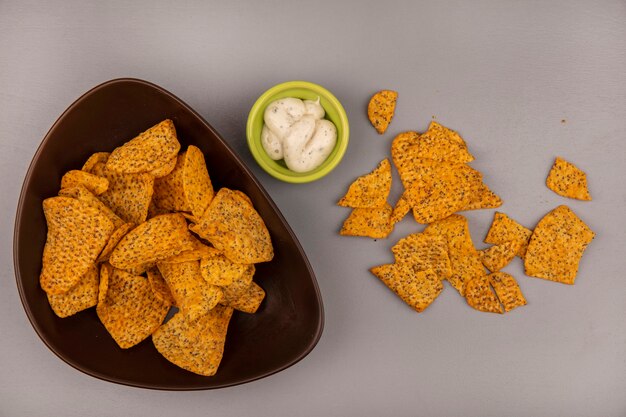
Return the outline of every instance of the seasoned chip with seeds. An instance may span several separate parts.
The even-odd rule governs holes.
[[[156,168],[149,172],[153,177],[157,178],[161,178],[168,175],[172,172],[176,165],[177,161],[177,157],[173,157],[167,162],[161,166],[157,168]]]
[[[132,174],[143,173],[147,173],[160,167],[167,163],[178,154],[180,148],[180,144],[177,139],[176,132],[173,122],[167,119],[152,127],[113,151],[109,157],[106,163],[107,170],[118,173]]]
[[[157,178],[154,183],[154,192],[153,201],[156,207],[168,210],[177,211],[192,211],[189,206],[185,197],[183,185],[185,157],[186,153],[178,155],[175,167],[170,174],[162,178]]]
[[[469,305],[473,308],[480,311],[503,314],[504,312],[502,307],[492,288],[490,286],[489,279],[487,275],[484,274],[469,281],[466,286],[465,297]]]
[[[62,318],[70,316],[91,307],[96,306],[98,299],[99,277],[99,272],[95,265],[91,265],[86,274],[81,277],[77,284],[64,294],[56,295],[47,294],[50,305],[56,315]]]
[[[214,192],[205,161],[204,155],[200,149],[191,144],[186,151],[183,172],[183,185],[184,195],[188,206],[194,216],[201,217],[208,207],[213,197]]]
[[[62,196],[75,198],[93,207],[98,209],[109,218],[117,229],[126,223],[119,217],[96,196],[86,188],[81,185],[76,187],[60,189],[59,196]]]
[[[231,261],[223,255],[217,255],[207,258],[201,260],[201,273],[206,282],[212,285],[223,286],[229,285],[231,284],[245,273],[249,265],[235,263]]]
[[[262,218],[249,201],[236,192],[226,188],[221,188],[215,196],[198,224],[190,227],[192,231],[207,240],[233,262],[247,264],[270,261],[274,255],[273,249],[269,233]]]
[[[516,255],[523,259],[525,255],[529,240],[533,232],[518,223],[503,213],[496,212],[490,228],[483,242],[499,245],[512,240],[520,245],[516,253]]]
[[[431,270],[436,273],[440,279],[446,279],[450,277],[451,271],[450,260],[448,254],[447,242],[443,236],[431,234],[418,233],[414,233],[400,240],[391,249],[397,264],[404,264],[413,266],[417,270]]]
[[[98,163],[106,163],[110,154],[109,152],[98,152],[91,155],[83,165],[81,170],[86,172],[91,173],[94,166]]]
[[[187,224],[183,216],[179,214],[166,214],[152,218],[141,224],[124,236],[112,252],[109,261],[111,265],[119,269],[129,269],[166,259],[192,247],[193,243],[193,238],[188,231]]]
[[[190,321],[181,313],[176,314],[153,334],[152,339],[155,347],[167,360],[180,367],[196,374],[207,376],[211,376],[216,373],[222,358],[228,325],[233,311],[232,307],[217,306],[207,314],[194,321]]]
[[[233,279],[232,283],[224,286],[218,287],[222,289],[224,295],[223,300],[233,300],[241,297],[247,292],[249,288],[252,283],[254,274],[256,270],[254,264],[251,265],[247,265],[245,270],[243,274],[238,277]]]
[[[167,284],[161,274],[158,268],[153,267],[147,270],[147,278],[150,286],[155,296],[162,301],[168,305],[178,307],[174,298]]]
[[[573,164],[561,158],[557,157],[553,166],[546,180],[546,186],[561,196],[576,199],[590,201],[592,199],[589,193],[587,185],[587,178],[585,173]]]
[[[44,247],[40,280],[41,287],[49,294],[56,295],[65,293],[75,286],[95,262],[98,255],[102,250],[114,229],[114,225],[101,211],[73,198],[63,197],[54,197],[44,200],[43,209],[48,229],[46,243]]]
[[[103,262],[108,260],[112,252],[119,242],[134,226],[132,223],[124,223],[116,229],[111,235],[108,240],[105,246],[102,250],[98,257],[97,261],[98,263]]]
[[[256,313],[263,300],[265,297],[265,291],[253,281],[245,293],[237,298],[233,299],[226,299],[221,302],[239,311],[251,314]]]
[[[480,182],[481,183],[474,183],[470,190],[469,203],[462,209],[465,210],[487,209],[500,207],[503,203],[500,197],[491,190],[484,183]]]
[[[505,312],[508,312],[516,308],[527,304],[526,300],[521,291],[515,279],[510,275],[503,272],[496,272],[498,273],[493,273],[488,276],[489,282],[495,291],[497,296],[504,308]]]
[[[576,277],[580,260],[588,244],[593,240],[595,233],[567,206],[561,205],[546,215],[536,226],[529,243],[525,261],[525,271],[527,275],[567,284],[573,285]]]
[[[103,267],[107,272],[101,275],[101,281],[104,277],[106,290],[100,297],[96,310],[100,320],[119,346],[124,349],[129,348],[139,343],[148,337],[161,325],[169,310],[169,305],[156,298],[152,291],[146,278],[139,276],[133,276],[125,272],[112,268]]]
[[[508,265],[515,256],[520,245],[520,241],[508,241],[510,242],[505,242],[499,245],[494,245],[486,249],[479,251],[480,257],[483,264],[489,271],[496,272]]]
[[[357,178],[350,186],[346,195],[341,198],[337,204],[344,207],[361,208],[379,208],[384,207],[387,203],[387,198],[391,188],[392,179],[391,170],[391,166],[388,159],[383,159],[375,170],[370,173]]]
[[[398,264],[388,264],[375,267],[370,270],[377,277],[389,288],[393,291],[406,303],[419,313],[425,310],[437,297],[443,289],[443,285],[440,279],[432,270],[420,271],[416,271],[411,266]]]
[[[368,118],[379,134],[383,134],[386,130],[392,119],[395,111],[395,107],[398,95],[397,91],[387,90],[383,90],[374,94],[371,98],[368,104]]]
[[[391,216],[393,209],[388,203],[383,208],[355,208],[344,222],[339,234],[346,236],[359,236],[375,238],[385,238],[391,233],[393,226],[390,221]]]
[[[64,189],[82,186],[91,192],[98,195],[102,194],[107,191],[109,184],[108,179],[100,177],[81,170],[73,170],[68,172],[62,177],[61,184],[61,189]]]

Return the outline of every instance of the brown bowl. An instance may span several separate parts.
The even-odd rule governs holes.
[[[213,389],[249,382],[278,372],[298,362],[312,350],[320,338],[323,327],[323,305],[314,274],[299,242],[274,203],[247,167],[210,125],[184,102],[156,85],[138,79],[116,79],[97,86],[78,99],[60,116],[43,140],[34,157],[25,178],[17,210],[14,238],[14,261],[17,284],[22,302],[31,324],[44,343],[60,358],[78,370],[101,379],[121,384],[154,389],[180,390]],[[266,290],[267,298],[255,315],[236,312],[230,324],[222,363],[215,377],[204,377],[188,372],[170,363],[158,353],[149,339],[132,348],[125,350],[119,348],[100,322],[93,308],[64,319],[58,318],[50,308],[44,292],[39,285],[42,252],[46,238],[46,225],[41,201],[57,194],[62,174],[71,169],[79,169],[90,154],[99,151],[110,151],[149,127],[166,118],[174,121],[182,147],[196,144],[204,153],[214,186],[238,189],[248,194],[268,227],[275,249],[275,257],[270,263],[258,264],[255,280]]]

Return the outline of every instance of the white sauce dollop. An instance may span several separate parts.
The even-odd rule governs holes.
[[[285,163],[290,170],[301,173],[310,171],[320,166],[328,157],[334,148],[337,138],[337,130],[333,123],[324,119],[325,113],[319,98],[315,101],[292,98],[285,98],[277,100],[269,104],[264,113],[264,124],[261,136],[262,145],[268,156],[274,160],[284,159]]]

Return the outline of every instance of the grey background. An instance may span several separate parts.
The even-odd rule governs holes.
[[[0,369],[0,416],[163,416],[167,415],[344,416],[356,415],[499,416],[626,416],[626,217],[626,133],[626,3],[619,1],[334,2],[92,2],[11,2],[0,0],[0,230]],[[86,90],[105,80],[126,76],[144,78],[171,90],[209,120],[257,174],[297,234],[315,270],[324,300],[327,324],[319,345],[306,359],[286,371],[257,382],[224,390],[197,392],[157,392],[105,383],[76,371],[48,351],[29,324],[18,297],[12,269],[12,239],[14,215],[22,179],[39,142],[62,111]],[[417,316],[369,273],[367,268],[393,260],[389,248],[402,236],[422,229],[408,216],[385,241],[337,236],[348,210],[333,205],[355,177],[369,171],[388,154],[392,138],[402,130],[425,130],[432,116],[463,134],[486,181],[506,201],[500,209],[529,228],[556,205],[567,204],[598,233],[583,259],[575,287],[526,277],[518,258],[504,270],[516,276],[530,304],[503,316],[475,312],[449,286],[426,312]],[[318,82],[334,92],[346,108],[351,124],[350,146],[342,163],[325,179],[306,185],[289,185],[273,179],[258,168],[246,148],[244,128],[248,110],[258,96],[270,86],[293,78]],[[545,177],[556,154],[571,160],[588,172],[593,203],[563,199],[544,187]],[[396,115],[387,134],[379,137],[368,123],[365,110],[369,95],[381,88],[396,89],[400,94]],[[474,242],[481,249],[494,209],[467,213]],[[389,200],[395,201],[400,191],[397,180]]]

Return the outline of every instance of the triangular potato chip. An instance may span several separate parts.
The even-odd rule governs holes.
[[[587,183],[587,178],[585,173],[573,164],[561,158],[557,157],[551,170],[546,180],[546,186],[559,195],[570,198],[588,201],[592,199],[589,193]]]
[[[350,186],[348,191],[345,196],[341,198],[337,204],[344,207],[361,208],[379,208],[384,207],[387,203],[387,198],[391,188],[392,179],[391,170],[391,166],[388,159],[383,159],[375,170],[370,173],[357,178]]]
[[[344,222],[339,235],[350,236],[359,236],[375,238],[385,238],[391,233],[393,226],[390,221],[391,216],[393,209],[388,203],[383,208],[357,208],[353,209],[349,216]]]
[[[368,104],[368,118],[379,134],[383,134],[387,129],[393,117],[395,111],[395,107],[398,95],[397,91],[387,90],[383,90],[374,94],[371,98]]]
[[[427,308],[437,297],[443,289],[442,281],[439,278],[432,270],[422,271],[417,271],[409,265],[388,264],[372,268],[370,271],[376,276],[389,288],[397,294],[400,298],[417,312],[421,312]]]

